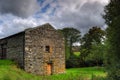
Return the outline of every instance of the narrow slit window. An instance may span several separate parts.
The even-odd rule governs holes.
[[[45,49],[46,52],[50,52],[50,46],[46,46]]]

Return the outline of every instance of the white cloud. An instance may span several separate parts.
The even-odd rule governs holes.
[[[3,19],[3,23],[1,23],[0,28],[0,37],[5,37],[9,35],[17,33],[24,30],[25,29],[31,27],[37,26],[37,23],[35,22],[37,22],[35,18],[31,17],[24,19],[20,17],[15,16],[10,14],[5,14],[7,15],[2,15],[2,17],[0,17],[1,22]]]
[[[57,4],[58,5],[60,6],[56,9],[55,14],[54,16],[50,17],[49,16],[49,21],[60,28],[62,28],[66,26],[71,26],[76,28],[80,30],[81,30],[82,33],[86,33],[84,32],[88,31],[88,29],[94,26],[100,26],[100,27],[104,26],[105,22],[104,24],[104,18],[103,20],[102,15],[104,11],[104,7],[107,3],[108,5],[108,0],[99,0],[101,1],[95,0],[61,0],[63,1],[59,0]]]
[[[35,1],[31,0],[30,1],[30,5],[27,4],[27,7],[23,7],[22,6],[23,4],[20,7],[19,5],[20,9],[23,9],[24,10],[17,11],[19,12],[15,14],[14,11],[16,10],[8,10],[11,12],[4,14],[0,14],[0,37],[4,37],[18,32],[22,31],[27,28],[32,27],[46,23],[51,23],[55,28],[59,28],[68,27],[66,26],[74,27],[80,30],[84,34],[90,28],[94,26],[99,26],[105,28],[105,25],[104,20],[101,15],[104,11],[104,6],[108,4],[108,0],[55,0],[46,0],[41,4],[39,9],[34,5],[38,4]],[[32,16],[30,16],[32,12],[32,15],[34,12],[45,7],[45,6],[49,4],[49,7],[45,13],[37,13],[36,15]],[[16,0],[16,3],[20,1]],[[22,0],[22,4],[23,2],[24,4],[24,0]],[[25,0],[25,2],[27,1],[29,0]],[[4,2],[6,1],[1,0]],[[32,9],[31,11],[29,10]],[[33,5],[32,3],[33,1]],[[1,3],[0,5],[1,7]],[[29,13],[30,11],[30,15]],[[24,14],[25,12],[25,16]],[[14,6],[15,8],[15,5]],[[35,11],[34,10],[35,8]],[[28,18],[25,18],[26,17]]]

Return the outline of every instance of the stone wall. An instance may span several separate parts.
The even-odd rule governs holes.
[[[39,26],[35,28],[31,28],[26,30],[25,31],[3,39],[0,39],[0,57],[1,59],[1,54],[3,50],[1,49],[5,48],[6,50],[6,59],[10,59],[15,61],[21,67],[25,69],[25,71],[35,74],[40,75],[46,75],[53,74],[64,73],[65,71],[65,55],[64,40],[63,36],[49,24],[44,24],[46,25]]]
[[[6,59],[14,60],[17,64],[18,63],[19,66],[23,68],[24,66],[24,58],[23,60],[24,56],[24,32],[21,32],[21,33],[11,36],[1,40],[0,42],[1,46],[3,44],[5,44],[6,52]],[[2,51],[1,49],[0,51]]]
[[[25,32],[25,70],[28,72],[33,73],[39,75],[47,75],[48,73],[47,68],[48,64],[51,64],[52,66],[52,74],[64,73],[65,71],[65,60],[64,39],[61,34],[56,31],[51,25],[47,24],[43,25],[42,26],[31,29],[27,29]],[[48,45],[50,50],[48,51],[46,51],[47,46],[48,47]]]

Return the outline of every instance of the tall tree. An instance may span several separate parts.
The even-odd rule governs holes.
[[[86,33],[83,37],[81,41],[81,44],[87,48],[90,48],[93,43],[93,42],[100,43],[102,43],[100,42],[104,39],[105,33],[105,31],[98,27],[91,27],[93,28],[89,29],[88,33]]]
[[[61,31],[63,34],[65,38],[65,44],[66,54],[67,54],[72,55],[73,51],[72,53],[72,47],[73,43],[78,42],[79,42],[81,37],[80,33],[82,33],[80,31],[74,28],[66,27],[67,28],[63,28]],[[69,57],[70,56],[66,55],[67,60]],[[71,54],[69,54],[69,53],[70,53]]]
[[[110,2],[105,8],[105,12],[106,14],[104,16],[105,19],[107,24],[109,27],[107,29],[107,35],[108,47],[108,51],[106,55],[106,62],[107,68],[106,68],[108,72],[108,80],[120,80],[120,1],[118,0],[110,0]]]
[[[97,43],[97,44],[101,43],[104,38],[105,34],[105,31],[98,27],[91,27],[93,28],[89,29],[88,33],[85,34],[82,39],[81,42],[82,47],[89,50],[90,48],[91,50],[92,44]]]
[[[83,37],[81,41],[81,56],[80,54],[81,59],[85,60],[85,59],[88,55],[89,54],[90,54],[92,47],[94,44],[101,44],[102,40],[103,40],[105,35],[105,31],[98,27],[91,27],[93,28],[89,29],[88,33],[86,33]]]

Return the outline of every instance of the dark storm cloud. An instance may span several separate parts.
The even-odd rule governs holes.
[[[22,17],[27,17],[33,14],[38,10],[39,6],[37,2],[37,0],[0,0],[0,13],[5,14],[10,13],[17,16]]]

